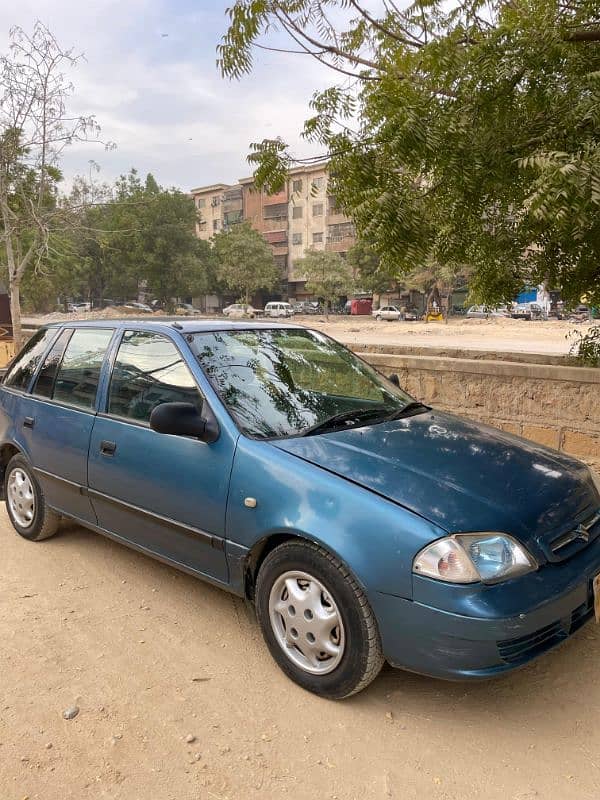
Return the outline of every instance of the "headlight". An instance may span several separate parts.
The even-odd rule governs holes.
[[[413,573],[449,582],[465,584],[477,582],[494,583],[521,575],[537,568],[536,562],[526,549],[509,535],[500,533],[461,533],[451,535],[432,543],[419,552],[413,562]]]

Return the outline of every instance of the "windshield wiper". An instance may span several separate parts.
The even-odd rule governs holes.
[[[386,418],[386,421],[396,420],[428,411],[432,408],[418,401],[411,401],[401,409],[395,411]]]
[[[360,422],[373,416],[380,417],[389,409],[384,406],[373,406],[373,407],[353,409],[338,413],[318,423],[303,430],[299,435],[302,436],[307,436],[333,429],[346,422],[354,421]]]

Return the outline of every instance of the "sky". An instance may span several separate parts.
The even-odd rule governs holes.
[[[91,159],[100,165],[101,172],[93,179],[111,181],[134,166],[143,175],[151,171],[162,186],[175,186],[185,191],[198,186],[219,182],[230,183],[253,172],[246,160],[250,142],[281,135],[300,157],[319,152],[298,137],[314,90],[330,84],[332,76],[314,60],[307,57],[256,51],[256,67],[251,76],[234,83],[221,78],[216,66],[216,46],[227,27],[226,8],[233,0],[23,0],[0,3],[0,49],[6,51],[10,26],[17,25],[30,32],[37,18],[49,27],[64,48],[72,47],[86,56],[68,75],[75,88],[68,109],[80,115],[94,114],[101,127],[102,139],[117,144],[110,152],[98,143],[77,143],[67,150],[61,164],[67,186],[77,174],[89,174]]]

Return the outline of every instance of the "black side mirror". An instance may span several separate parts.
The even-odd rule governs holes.
[[[394,373],[388,376],[388,380],[393,384],[398,387],[400,387],[400,383],[398,375]]]
[[[205,442],[214,442],[218,436],[218,426],[214,418],[208,420],[194,404],[186,402],[168,402],[157,405],[150,414],[150,428],[159,433],[183,436],[190,436],[195,437]]]

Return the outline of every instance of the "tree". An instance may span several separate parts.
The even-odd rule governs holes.
[[[480,302],[497,303],[510,300],[523,284],[546,280],[573,304],[584,294],[597,303],[600,294],[600,32],[597,0],[491,0],[430,0],[401,8],[391,0],[384,0],[382,13],[371,12],[365,0],[273,0],[269,2],[237,0],[230,10],[230,26],[218,50],[222,73],[233,79],[251,71],[254,45],[263,47],[274,30],[289,36],[298,57],[313,57],[344,76],[342,82],[314,95],[303,135],[321,145],[330,163],[331,188],[343,210],[354,218],[359,235],[371,242],[381,259],[380,272],[389,276],[410,272],[416,264],[435,263],[455,268],[472,263],[471,296]],[[291,166],[299,162],[281,139],[252,144],[249,160],[255,167],[255,182],[273,192],[282,185]]]
[[[249,223],[241,223],[234,226],[228,231],[217,233],[214,238],[214,249],[219,266],[218,271],[219,278],[232,291],[237,293],[249,304],[251,294],[259,290],[274,288],[281,278],[274,261],[272,250],[261,235],[251,227]]]
[[[351,267],[338,253],[314,249],[306,251],[304,258],[295,261],[295,272],[299,275],[303,275],[306,280],[306,290],[324,300],[326,315],[328,317],[329,305],[335,303],[339,298],[352,292],[354,281]]]
[[[347,262],[352,268],[356,276],[361,289],[377,293],[385,292],[389,287],[397,282],[393,277],[383,273],[380,267],[380,259],[375,249],[369,244],[360,238],[348,251],[347,256]]]
[[[14,339],[17,349],[22,343],[20,300],[20,287],[26,272],[36,267],[47,253],[51,231],[61,227],[64,210],[57,200],[57,185],[61,177],[58,164],[61,153],[67,145],[98,135],[98,127],[93,117],[71,116],[65,105],[72,89],[62,71],[64,67],[76,65],[79,59],[71,50],[63,50],[48,29],[38,22],[29,36],[20,27],[10,30],[10,53],[0,57],[0,240],[2,244],[2,258],[8,279]]]

